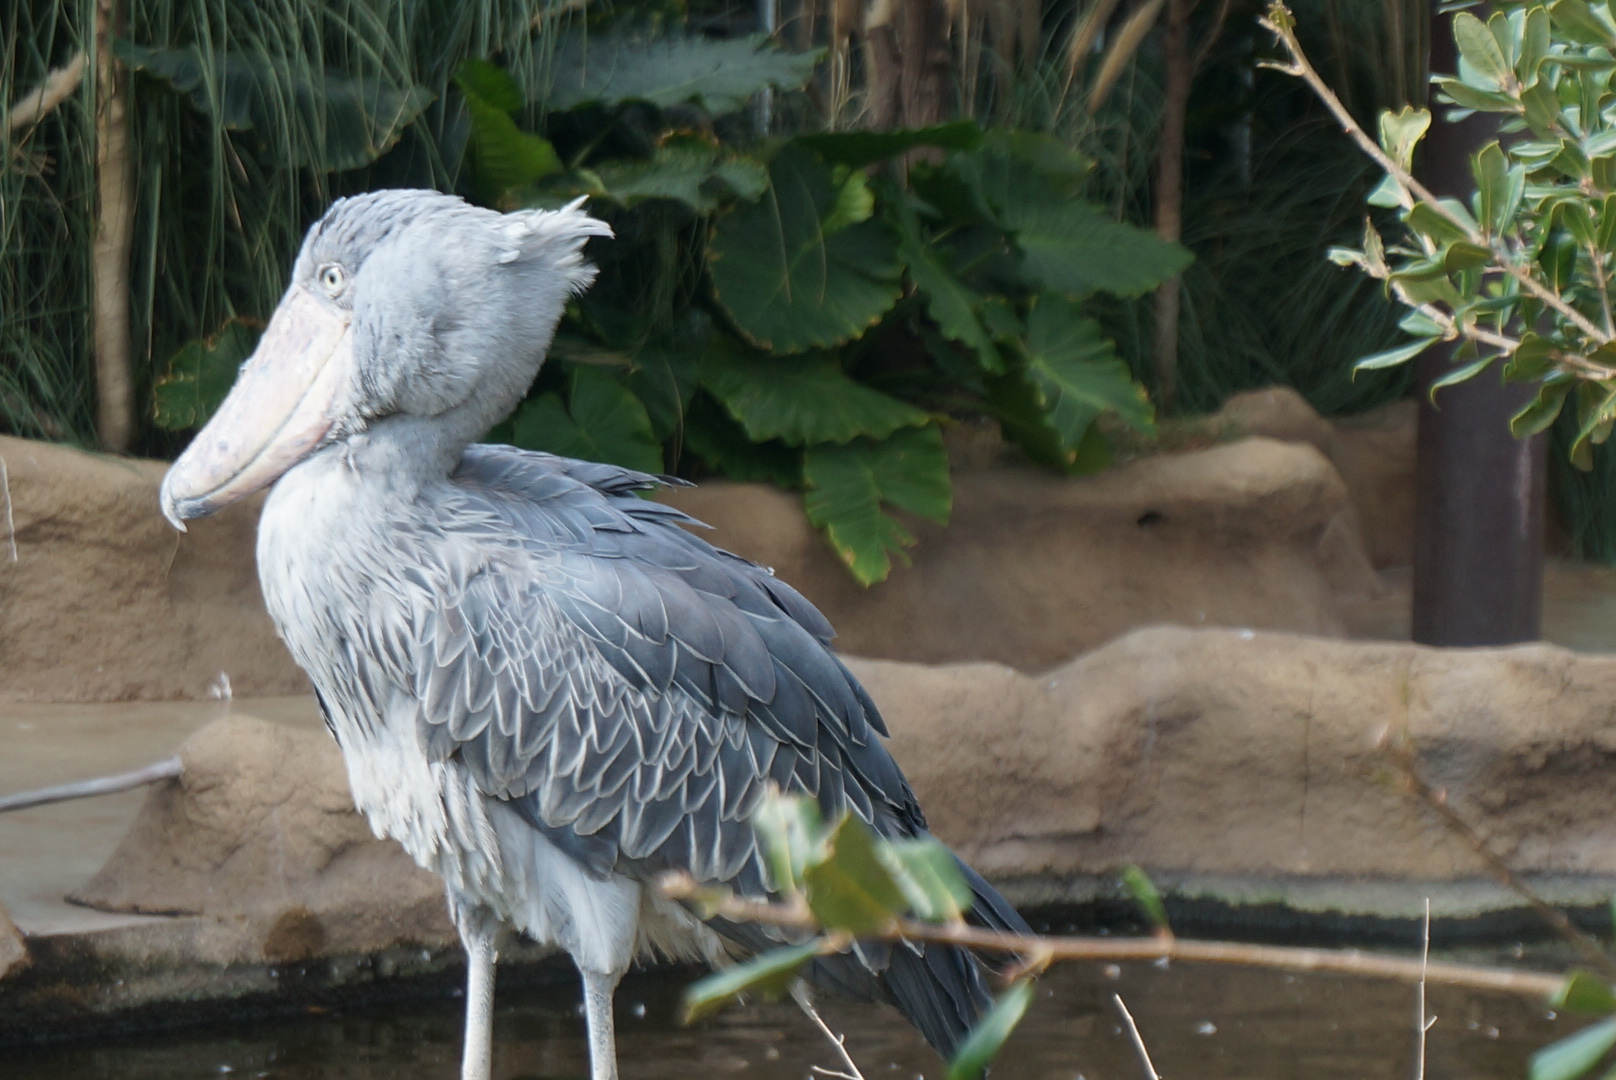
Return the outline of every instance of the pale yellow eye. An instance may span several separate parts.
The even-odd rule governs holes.
[[[341,293],[347,282],[347,276],[345,271],[339,264],[328,264],[320,270],[319,277],[321,283],[326,292],[333,297]]]

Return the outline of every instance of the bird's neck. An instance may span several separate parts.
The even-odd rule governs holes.
[[[364,486],[395,500],[414,501],[423,488],[446,479],[456,468],[467,446],[483,430],[470,431],[468,424],[453,422],[462,418],[450,416],[424,417],[396,415],[376,421],[366,430],[347,439],[341,449],[342,459]]]

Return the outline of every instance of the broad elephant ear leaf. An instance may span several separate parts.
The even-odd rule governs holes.
[[[119,39],[114,46],[117,57],[130,67],[162,81],[189,97],[194,106],[227,130],[285,131],[289,165],[339,172],[368,165],[392,147],[434,97],[428,89],[379,74],[351,75],[335,71],[301,70],[271,54],[228,51],[205,55],[198,47],[150,48]],[[287,125],[288,116],[297,118],[296,125]]]
[[[771,161],[769,189],[754,203],[741,205],[718,219],[709,248],[709,270],[718,302],[736,326],[753,343],[782,355],[846,343],[879,320],[901,294],[901,271],[891,233],[881,221],[868,219],[870,205],[861,173],[850,174],[840,185],[834,182],[830,168],[806,150],[789,144]]]
[[[823,444],[810,447],[804,455],[805,504],[810,523],[824,529],[833,548],[858,581],[869,586],[889,576],[893,556],[906,560],[905,551],[916,540],[889,511],[889,507],[943,524],[950,514],[952,498],[947,455],[939,429],[931,425],[921,428],[903,428],[884,440],[857,439],[845,445]]]
[[[725,40],[693,36],[648,38],[625,35],[573,34],[561,40],[550,67],[548,80],[534,89],[550,110],[562,111],[591,103],[613,106],[637,100],[663,108],[693,103],[715,116],[731,113],[745,106],[753,94],[766,88],[797,90],[809,81],[822,52],[789,53],[772,48],[768,34]]]
[[[522,94],[512,75],[486,60],[468,58],[458,67],[454,81],[461,91],[471,123],[472,174],[490,202],[500,203],[512,189],[528,186],[563,169],[562,163],[549,140],[519,129],[512,114],[522,106]]]
[[[601,186],[600,194],[628,208],[650,199],[664,199],[681,202],[700,215],[713,212],[728,198],[757,199],[767,188],[767,173],[763,164],[749,158],[727,155],[717,147],[695,139],[674,139],[659,145],[649,159],[608,161],[591,167]]]
[[[959,120],[923,128],[883,131],[858,130],[816,133],[798,136],[797,142],[813,151],[826,162],[851,168],[862,168],[888,159],[916,148],[927,147],[949,150],[971,150],[981,144],[983,137],[982,129],[972,120]]]
[[[699,378],[703,386],[725,405],[754,441],[780,440],[788,444],[845,443],[861,435],[881,439],[902,427],[925,425],[932,417],[922,410],[858,382],[844,374],[833,356],[818,353],[794,358],[752,354],[716,341],[702,359]]]
[[[1131,225],[1118,222],[1080,197],[1080,186],[1089,166],[1086,160],[1043,136],[997,132],[974,151],[952,155],[942,173],[925,178],[927,186],[958,201],[965,199],[1006,231],[1022,254],[1022,272],[1036,288],[1078,297],[1102,291],[1125,298],[1141,295],[1182,270],[1194,259],[1188,250]]]
[[[233,385],[241,365],[251,354],[263,329],[262,322],[233,316],[215,334],[188,342],[169,359],[166,372],[153,387],[153,420],[158,426],[171,431],[189,430],[202,426],[218,408]]]
[[[989,383],[990,397],[1008,434],[1034,458],[1070,472],[1088,472],[1110,460],[1093,421],[1110,412],[1138,431],[1152,431],[1155,419],[1147,396],[1096,321],[1084,314],[1080,304],[1055,293],[1037,296],[1028,317],[1019,365]]]

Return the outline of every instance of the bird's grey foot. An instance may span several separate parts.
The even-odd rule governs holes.
[[[492,1047],[492,1012],[497,951],[503,929],[495,917],[485,909],[457,909],[453,912],[467,956],[466,1018],[464,1035],[461,1080],[490,1080]]]
[[[614,992],[623,972],[593,972],[580,969],[583,982],[591,1067],[591,1080],[617,1080],[618,1075],[615,1042],[613,1006]]]

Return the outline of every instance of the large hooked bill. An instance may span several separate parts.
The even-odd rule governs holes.
[[[252,356],[242,365],[238,378],[223,404],[167,472],[160,493],[163,514],[178,530],[185,531],[184,520],[207,516],[268,485],[318,447],[334,425],[334,403],[352,367],[351,314],[318,299],[301,286],[293,286],[276,309]]]

